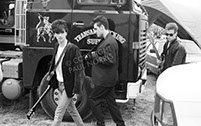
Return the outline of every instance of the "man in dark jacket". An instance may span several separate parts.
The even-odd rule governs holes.
[[[163,51],[161,55],[162,59],[162,63],[160,68],[161,70],[161,72],[172,66],[178,65],[180,64],[184,64],[186,59],[186,53],[185,49],[178,39],[177,40],[177,35],[178,27],[176,23],[171,23],[173,22],[166,24],[165,30],[167,38],[167,42],[165,44],[163,48]]]
[[[66,38],[68,31],[67,26],[65,21],[61,19],[57,19],[59,20],[55,20],[52,24],[52,28],[54,35],[58,42],[55,47],[55,48],[52,60],[52,64],[51,64],[49,72],[53,70],[54,66],[57,62],[60,56],[61,56],[61,60],[56,68],[54,76],[52,78],[51,83],[53,87],[54,88],[58,88],[61,93],[61,96],[57,107],[55,111],[54,120],[52,124],[52,126],[59,126],[61,123],[66,110],[67,110],[73,119],[77,126],[84,126],[84,124],[78,112],[72,99],[73,95],[75,98],[80,92],[80,87],[82,83],[83,79],[83,68],[82,60],[75,60],[82,56],[78,47],[67,40]],[[64,51],[66,46],[66,52],[62,55],[63,49]]]
[[[117,41],[113,38],[109,31],[109,27],[108,20],[103,16],[96,16],[98,17],[94,18],[93,23],[94,29],[98,37],[102,38],[96,50],[92,52],[91,51],[90,57],[92,57],[91,61],[93,65],[92,66],[92,80],[95,86],[89,98],[93,115],[97,121],[97,126],[105,126],[104,119],[104,115],[102,112],[101,107],[101,103],[103,99],[105,99],[107,104],[113,120],[117,125],[118,126],[125,126],[125,125],[118,107],[115,100],[115,91],[114,87],[118,79],[118,45]]]

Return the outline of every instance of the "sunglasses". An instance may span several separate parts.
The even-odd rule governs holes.
[[[171,34],[165,33],[166,36],[171,36],[171,37],[176,33],[169,33]]]

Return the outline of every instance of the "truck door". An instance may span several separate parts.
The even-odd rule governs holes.
[[[93,26],[91,26],[92,19],[99,15],[103,15],[108,19],[109,25],[109,29],[112,35],[117,41],[119,45],[119,54],[120,60],[119,58],[120,64],[119,71],[120,77],[122,82],[126,82],[127,78],[127,66],[129,58],[127,58],[129,52],[128,48],[129,44],[129,21],[130,19],[129,12],[127,11],[120,13],[119,14],[116,10],[112,11],[103,11],[99,12],[98,10],[82,10],[74,9],[73,12],[72,19],[73,27],[72,32],[70,36],[71,37],[71,41],[80,47],[81,51],[85,54],[91,50],[100,40],[96,36],[93,30]],[[88,67],[86,67],[87,73],[89,75],[90,75],[90,71]]]

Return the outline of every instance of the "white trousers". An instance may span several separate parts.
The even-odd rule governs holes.
[[[61,123],[64,115],[66,111],[67,110],[76,124],[78,126],[84,126],[83,120],[82,119],[79,113],[78,112],[76,107],[74,103],[73,102],[72,98],[68,98],[65,90],[64,89],[61,95],[61,99],[60,99],[57,107],[55,111],[54,121],[53,122],[51,126],[59,126]]]

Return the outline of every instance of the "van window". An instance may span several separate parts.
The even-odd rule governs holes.
[[[15,10],[14,6],[15,8],[15,1],[13,0],[1,0],[0,3],[0,27],[13,27],[14,25],[14,19],[15,15],[13,14],[15,14],[14,10]]]
[[[120,5],[123,5],[125,2],[125,0],[77,0],[77,3],[83,5],[118,5],[116,4]]]

